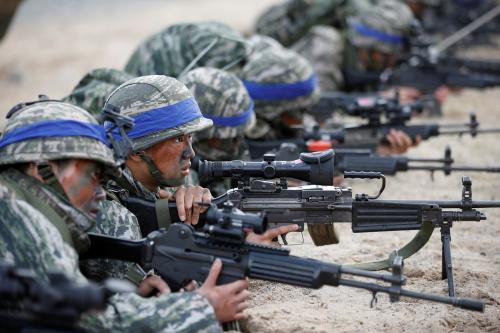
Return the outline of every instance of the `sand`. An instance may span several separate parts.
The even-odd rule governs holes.
[[[277,1],[266,0],[240,1],[219,0],[123,1],[73,0],[59,1],[37,0],[26,2],[21,6],[8,34],[0,44],[0,113],[4,114],[19,101],[34,99],[41,92],[55,98],[65,96],[88,70],[104,66],[121,68],[136,45],[144,38],[167,25],[175,22],[217,19],[227,23],[242,31],[248,31],[256,15],[268,5]],[[316,291],[253,280],[251,285],[252,297],[245,328],[249,332],[402,332],[424,331],[439,332],[500,332],[500,241],[500,210],[485,210],[488,220],[479,223],[471,222],[456,223],[452,231],[452,250],[457,296],[480,298],[487,302],[486,312],[482,313],[470,312],[434,303],[404,299],[392,305],[386,295],[379,295],[377,305],[370,309],[371,296],[369,292],[344,287],[326,287]],[[305,234],[305,245],[290,246],[292,254],[333,262],[349,263],[382,258],[411,239],[415,232],[397,232],[353,234],[349,225],[338,225],[342,238],[339,245],[314,247],[309,237]],[[433,138],[410,151],[411,157],[441,157],[446,146],[450,146],[457,164],[500,166],[499,134],[486,134],[473,139],[467,136]],[[433,182],[427,172],[404,172],[389,178],[383,199],[414,199],[459,200],[461,196],[461,173],[455,173],[448,177],[436,171]],[[489,89],[484,91],[466,90],[449,98],[444,107],[444,118],[432,121],[447,122],[467,121],[468,112],[475,111],[482,126],[500,127],[500,89]],[[405,262],[408,289],[443,294],[447,293],[447,282],[441,280],[441,249],[439,233],[437,229],[426,247]],[[499,200],[500,175],[469,173],[473,181],[473,198],[479,200]],[[364,181],[354,181],[349,183],[355,193],[374,190],[374,185]],[[473,52],[482,56],[500,58],[498,50],[485,49]]]

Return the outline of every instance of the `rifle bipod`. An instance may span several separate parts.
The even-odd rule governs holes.
[[[440,226],[442,255],[442,280],[447,279],[448,287],[448,293],[450,297],[455,297],[455,288],[453,276],[453,271],[451,251],[451,228],[453,224],[453,219],[451,218],[453,214],[461,214],[456,212],[448,212],[448,214],[444,215]],[[470,208],[470,204],[472,201],[472,183],[470,177],[462,177],[462,183],[463,187],[462,194],[462,201],[464,208],[465,218],[469,217],[474,220],[481,219],[485,219],[484,215]]]

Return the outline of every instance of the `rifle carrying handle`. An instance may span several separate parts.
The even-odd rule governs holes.
[[[384,190],[386,185],[386,179],[383,173],[377,172],[355,171],[347,171],[345,172],[344,173],[344,178],[349,178],[372,179],[381,179],[382,183],[380,188],[378,194],[374,196],[369,196],[365,194],[357,195],[356,196],[356,201],[361,200],[372,199],[376,199],[380,197]]]

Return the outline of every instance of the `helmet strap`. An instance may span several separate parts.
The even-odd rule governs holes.
[[[51,165],[46,162],[42,162],[44,163],[37,163],[37,167],[38,173],[42,178],[44,180],[44,184],[51,188],[53,190],[64,198],[69,201],[69,199],[64,189],[60,183],[58,179],[54,173],[52,168]]]
[[[184,177],[180,179],[176,180],[167,180],[163,174],[158,168],[155,163],[154,160],[143,151],[139,151],[135,153],[146,163],[146,164],[150,173],[157,182],[160,187],[174,187],[179,186],[184,184]]]

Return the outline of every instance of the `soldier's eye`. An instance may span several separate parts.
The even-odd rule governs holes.
[[[184,142],[184,138],[183,136],[179,136],[175,138],[175,143],[180,143]]]

